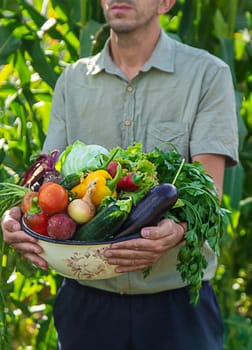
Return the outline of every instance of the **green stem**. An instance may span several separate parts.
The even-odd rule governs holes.
[[[2,305],[2,307],[0,307],[0,311],[2,314],[2,318],[1,316],[2,322],[2,326],[1,335],[6,334],[7,332],[7,325],[6,320],[5,311],[7,308],[4,292],[3,294],[3,285],[4,283],[2,279],[3,279],[3,259],[5,247],[5,243],[3,239],[2,238],[1,250],[0,269],[0,305]],[[2,337],[0,340],[0,347],[3,345],[2,340],[4,343],[4,339]],[[1,232],[1,228],[0,230]],[[2,232],[1,233],[2,235]]]
[[[80,0],[80,21],[83,28],[86,24],[88,19],[88,1],[86,0]]]
[[[101,5],[100,0],[96,0],[95,13],[94,11],[96,18],[96,19],[98,22],[103,20],[103,16],[102,18],[103,13]]]
[[[31,206],[28,212],[29,215],[33,215],[37,214],[41,212],[41,209],[38,203],[38,197],[33,197],[35,198],[32,198],[31,202]]]
[[[0,290],[2,290],[3,281],[2,280],[3,263],[3,257],[4,253],[5,243],[2,237],[1,252],[0,268],[0,288],[1,286]],[[3,235],[2,232],[1,230],[1,235]]]
[[[172,182],[173,185],[175,185],[175,183],[182,169],[185,162],[185,161],[184,157],[181,162],[178,170]]]
[[[106,169],[111,161],[113,161],[113,160],[118,152],[119,151],[119,147],[117,147],[108,159],[102,164],[101,169]]]
[[[198,192],[200,191],[201,192],[207,196],[208,196],[215,205],[219,207],[219,201],[217,196],[215,197],[212,192],[211,192],[208,190],[191,185],[187,185],[183,187],[180,187],[180,191],[185,191],[192,189],[193,189]]]
[[[113,179],[108,180],[106,181],[106,185],[109,187],[112,192],[116,189],[117,182],[118,182],[122,175],[122,167],[120,163],[118,163],[117,166],[116,173]]]
[[[189,207],[191,211],[192,211],[195,218],[194,230],[196,230],[197,227],[201,227],[202,223],[201,218],[199,214],[192,204],[188,201],[184,199],[183,200],[184,204],[188,207]]]
[[[238,4],[238,0],[230,0],[229,3],[229,9],[228,32],[228,37],[231,39],[233,39],[233,37],[235,25],[237,13]]]

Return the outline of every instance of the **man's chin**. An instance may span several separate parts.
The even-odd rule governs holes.
[[[125,34],[133,32],[136,28],[137,27],[133,24],[127,23],[119,23],[111,22],[113,23],[109,23],[110,27],[115,33],[120,34]]]

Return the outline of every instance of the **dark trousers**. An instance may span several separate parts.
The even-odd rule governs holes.
[[[216,298],[211,286],[208,282],[204,282],[201,291],[200,304],[196,307],[189,304],[188,289],[184,288],[148,295],[123,295],[102,291],[88,287],[81,286],[75,281],[66,279],[56,298],[54,313],[55,323],[58,334],[58,350],[98,350],[102,349],[119,350],[222,350],[223,324]]]

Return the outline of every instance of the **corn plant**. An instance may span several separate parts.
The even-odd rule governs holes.
[[[0,0],[0,181],[15,181],[30,163],[30,156],[40,151],[47,131],[53,91],[57,78],[67,65],[82,56],[86,56],[100,51],[110,31],[105,23],[99,0],[60,0]],[[222,244],[222,254],[214,282],[214,286],[220,301],[226,328],[224,350],[252,350],[251,335],[252,305],[252,260],[250,251],[252,224],[252,187],[250,179],[252,175],[252,56],[252,0],[178,0],[170,13],[161,16],[160,21],[163,29],[176,39],[207,50],[220,57],[230,65],[236,92],[240,143],[240,166],[226,172],[224,203],[232,212]],[[28,349],[53,350],[56,346],[56,336],[52,316],[52,308],[56,292],[62,280],[52,271],[45,273],[35,268],[3,242],[0,234],[0,348],[4,350]]]

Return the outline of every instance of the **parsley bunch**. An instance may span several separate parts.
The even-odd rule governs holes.
[[[177,269],[180,273],[183,280],[187,282],[190,288],[190,302],[195,305],[199,302],[199,291],[201,287],[205,268],[207,267],[207,262],[203,252],[203,247],[206,241],[215,254],[219,256],[219,245],[225,222],[225,218],[228,211],[220,206],[217,190],[211,177],[206,174],[203,166],[198,162],[189,163],[185,162],[179,153],[174,147],[169,153],[156,148],[148,154],[148,159],[156,166],[160,184],[162,182],[173,183],[178,189],[180,205],[175,207],[166,214],[166,218],[171,218],[178,222],[183,221],[187,222],[188,229],[185,235],[185,241],[179,251]]]

